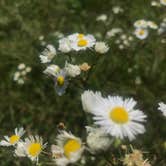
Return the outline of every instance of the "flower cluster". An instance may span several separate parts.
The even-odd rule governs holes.
[[[154,29],[154,30],[158,29],[158,27],[156,23],[152,21],[147,21],[143,19],[139,19],[141,20],[137,20],[134,24],[135,29],[136,28],[134,33],[137,38],[141,40],[144,40],[146,37],[147,39],[147,37],[149,33],[149,29]]]
[[[54,46],[49,44],[41,54],[39,57],[40,57],[41,63],[43,63],[48,64],[45,70],[44,69],[44,73],[53,78],[55,86],[55,89],[58,95],[60,95],[60,96],[64,94],[69,83],[72,79],[79,76],[83,72],[87,72],[91,67],[86,61],[82,64],[75,64],[73,54],[79,53],[80,51],[84,51],[88,49],[91,51],[94,51],[94,54],[98,55],[107,53],[109,49],[108,45],[104,42],[96,42],[96,40],[93,35],[87,35],[76,33],[60,39],[59,38],[58,44],[59,42],[58,48],[58,52]],[[62,67],[56,63],[55,65],[53,62],[54,58],[60,59],[62,55],[60,54],[62,54],[68,58],[65,62],[64,66]]]
[[[25,131],[23,128],[16,128],[14,134],[9,137],[10,136],[4,136],[4,140],[0,141],[0,146],[13,146],[15,149],[15,151],[14,155],[20,157],[27,157],[34,161],[38,162],[38,159],[39,155],[42,151],[45,148],[46,144],[43,144],[43,141],[41,137],[37,136],[30,136],[24,139],[23,141],[22,136],[24,135]]]
[[[14,74],[13,79],[13,80],[19,84],[22,84],[20,85],[24,84],[27,78],[27,75],[30,71],[31,73],[31,67],[27,66],[23,63],[22,63],[18,65],[17,70]]]
[[[115,40],[115,44],[117,44],[120,50],[126,49],[125,48],[130,46],[133,40],[134,40],[132,35],[130,35],[122,34],[119,38]]]

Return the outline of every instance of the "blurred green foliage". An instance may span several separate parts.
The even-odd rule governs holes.
[[[102,23],[95,23],[96,16],[103,13],[107,14],[112,17],[111,11],[113,6],[118,5],[124,9],[124,13],[114,18],[112,24],[109,28],[116,27],[120,27],[126,30],[126,33],[131,33],[134,21],[141,18],[151,19],[159,23],[162,18],[162,11],[151,7],[150,1],[140,0],[124,0],[47,0],[0,0],[0,75],[1,79],[0,84],[0,109],[1,113],[0,120],[1,127],[0,134],[2,139],[4,135],[10,134],[16,126],[24,126],[29,134],[39,134],[48,142],[55,142],[55,137],[57,133],[57,123],[64,122],[68,130],[79,136],[84,136],[85,132],[84,126],[88,124],[84,116],[80,99],[81,90],[76,89],[71,85],[64,96],[60,97],[56,95],[52,82],[42,73],[43,67],[40,63],[38,56],[42,49],[38,39],[40,35],[44,35],[48,41],[56,43],[55,39],[50,39],[49,34],[59,31],[65,34],[70,34],[74,32],[93,33],[100,32],[105,40],[105,28]],[[148,123],[146,124],[147,132],[143,135],[139,136],[133,143],[134,147],[147,151],[147,157],[152,161],[152,165],[164,166],[166,162],[165,158],[166,154],[166,149],[164,149],[163,144],[166,139],[166,127],[165,129],[166,120],[157,110],[157,102],[166,100],[166,46],[161,44],[160,37],[154,34],[150,36],[145,42],[136,42],[137,46],[126,50],[120,51],[114,43],[110,41],[111,53],[100,59],[89,81],[89,87],[93,90],[99,90],[105,95],[111,94],[120,95],[127,97],[133,97],[138,101],[138,105],[148,116]],[[16,69],[18,64],[23,62],[33,67],[28,81],[21,87],[12,81],[12,74]],[[13,153],[5,148],[0,148],[0,166],[17,165],[31,165],[30,161],[26,159],[18,159],[13,157]],[[100,157],[95,161],[86,165],[92,165],[103,166],[107,164]],[[88,55],[81,55],[77,60],[81,62],[86,59],[90,64],[94,59],[88,59]],[[142,83],[139,85],[134,84],[136,77],[141,78]],[[128,68],[132,68],[132,72],[128,73]]]

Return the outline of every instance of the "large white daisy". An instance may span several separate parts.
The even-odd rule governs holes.
[[[57,137],[57,145],[52,145],[51,149],[52,151],[52,155],[54,160],[56,164],[56,165],[61,166],[65,166],[69,164],[70,163],[74,163],[80,159],[82,152],[83,154],[84,146],[80,138],[76,137],[72,134],[65,131],[62,131]]]
[[[85,91],[82,95],[83,97],[86,93],[86,100],[82,100],[82,104],[87,107],[84,107],[90,109],[88,112],[92,113],[94,116],[93,118],[95,122],[95,124],[99,125],[105,132],[111,135],[122,139],[126,137],[128,137],[130,141],[131,140],[135,139],[136,134],[141,134],[145,132],[145,128],[144,127],[141,123],[145,121],[146,116],[143,112],[139,110],[134,108],[136,104],[136,100],[135,102],[132,98],[123,99],[122,97],[115,96],[117,97],[108,96],[107,98],[100,99],[103,98],[99,95],[97,95],[101,93],[94,93],[91,91]]]

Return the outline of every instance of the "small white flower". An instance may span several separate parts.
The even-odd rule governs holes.
[[[19,82],[17,83],[21,85],[25,83],[24,82],[23,78],[20,78],[16,81]]]
[[[61,52],[66,53],[70,52],[71,50],[71,44],[69,39],[67,38],[63,38],[59,40],[59,48],[58,48]]]
[[[37,38],[41,41],[44,40],[44,36],[42,35],[41,35]]]
[[[106,14],[103,14],[99,15],[96,19],[96,21],[101,21],[105,22],[107,19],[107,15]]]
[[[108,136],[103,130],[99,128],[95,128],[87,126],[86,128],[87,130],[88,135],[86,140],[87,140],[88,147],[89,147],[91,152],[94,153],[100,151],[106,151],[110,146],[112,142],[112,141]]]
[[[18,69],[21,70],[25,69],[25,67],[26,67],[24,63],[22,63],[18,65]]]
[[[135,35],[138,39],[143,40],[146,38],[147,38],[148,34],[148,30],[146,29],[141,28],[137,28],[134,33],[135,33]]]
[[[81,157],[82,154],[84,150],[84,146],[80,138],[76,137],[73,134],[69,133],[65,132],[67,131],[62,131],[57,137],[57,145],[52,145],[51,149],[52,151],[52,155],[55,162],[57,166],[65,166],[69,164],[70,163],[74,163],[78,161]]]
[[[105,43],[106,42],[96,42],[95,46],[95,50],[97,53],[104,54],[107,52],[108,52],[109,48]]]
[[[159,105],[158,110],[160,110],[166,118],[166,104],[165,104],[162,102],[161,102],[157,105]]]
[[[0,146],[13,146],[17,144],[20,140],[22,136],[25,132],[23,128],[15,128],[15,130],[14,134],[9,137],[10,136],[4,136],[5,140],[0,141]]]
[[[96,40],[93,35],[87,35],[75,33],[76,34],[69,35],[68,37],[71,43],[71,45],[72,49],[76,51],[85,50],[88,48],[90,48],[94,46],[96,41]]]
[[[123,10],[122,8],[118,6],[114,6],[112,9],[112,10],[114,14],[118,14],[124,11]]]
[[[43,72],[45,74],[52,76],[56,76],[56,75],[60,70],[59,66],[52,64],[48,66]]]
[[[151,6],[161,7],[159,6],[161,6],[159,2],[153,1],[151,2]]]
[[[147,21],[147,24],[149,28],[153,29],[157,29],[158,27],[156,23],[152,21]]]
[[[81,95],[82,107],[83,105],[83,110],[89,113],[91,113],[91,112],[93,109],[94,105],[99,106],[100,106],[101,103],[104,102],[100,92],[96,92],[94,93],[91,91],[86,91]]]
[[[160,0],[160,3],[165,6],[166,6],[166,0]]]
[[[125,48],[123,44],[120,44],[119,47],[120,50],[123,50]]]
[[[107,37],[108,38],[113,37],[117,34],[121,33],[122,31],[122,29],[120,28],[114,28],[110,30],[109,30],[106,35]]]
[[[80,75],[81,71],[80,67],[78,65],[74,65],[66,62],[65,67],[66,68],[64,68],[68,76],[72,77],[76,77],[76,76]]]
[[[28,73],[31,72],[32,68],[30,67],[26,67],[25,71]]]
[[[64,94],[68,85],[68,83],[67,74],[65,70],[63,70],[65,69],[61,70],[55,75],[54,79],[55,85],[55,89],[58,95],[60,96]]]
[[[43,139],[41,137],[37,136],[28,136],[30,137],[26,138],[24,142],[20,142],[16,148],[15,153],[16,156],[21,157],[27,157],[31,159],[32,161],[36,161],[38,164],[38,158],[43,149],[46,147],[46,144],[43,144]]]
[[[20,76],[20,72],[15,72],[14,75],[13,80],[16,81],[18,80]]]
[[[88,111],[94,115],[93,119],[94,119],[96,125],[99,125],[104,132],[118,138],[123,139],[128,136],[129,140],[131,140],[135,139],[136,135],[144,133],[145,131],[144,124],[143,126],[142,122],[146,121],[146,116],[143,112],[139,110],[134,108],[136,104],[136,100],[135,102],[132,98],[124,99],[120,98],[122,97],[115,96],[117,97],[109,96],[107,98],[103,98],[100,94],[98,91],[98,93],[94,93],[91,91],[86,91],[81,95],[83,96],[87,95],[86,100],[82,100],[83,104],[83,106],[87,106],[83,109],[89,109]],[[89,95],[86,94],[88,93]]]
[[[39,57],[40,57],[41,63],[47,63],[51,62],[51,61],[54,57],[56,54],[56,50],[54,46],[49,44],[50,45],[47,45],[46,49],[43,51]]]
[[[147,28],[148,24],[147,26],[147,21],[143,19],[139,20],[138,20],[134,23],[134,27],[139,28]]]

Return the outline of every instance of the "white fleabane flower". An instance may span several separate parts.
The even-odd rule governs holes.
[[[148,24],[147,26],[147,21],[143,19],[139,20],[138,20],[134,23],[134,27],[139,28],[147,28]]]
[[[166,104],[165,104],[162,102],[161,102],[157,105],[159,105],[158,110],[160,110],[166,118]]]
[[[55,89],[58,95],[60,96],[64,94],[68,84],[67,74],[65,70],[60,70],[55,76],[54,80],[55,84]]]
[[[104,53],[108,52],[109,48],[105,43],[106,42],[96,42],[95,46],[95,50],[97,53],[104,54]]]
[[[94,106],[94,105],[100,107],[102,103],[102,101],[103,103],[105,99],[102,97],[100,92],[95,92],[95,93],[91,91],[87,90],[88,91],[84,91],[84,92],[81,96],[81,98],[83,109],[85,112],[92,113]]]
[[[51,61],[54,57],[56,54],[56,50],[54,46],[49,44],[41,54],[42,55],[39,55],[41,62],[42,63],[47,63],[51,62]]]
[[[106,14],[103,14],[99,15],[96,19],[96,21],[101,21],[105,22],[107,19],[107,15]]]
[[[165,6],[166,6],[166,0],[160,0],[160,3]]]
[[[71,43],[71,45],[72,49],[76,51],[85,50],[85,49],[93,47],[95,44],[96,40],[93,35],[87,35],[76,33],[74,34],[68,36],[68,37]]]
[[[114,6],[112,9],[112,10],[114,14],[118,14],[124,11],[123,10],[120,6]]]
[[[0,146],[13,146],[17,144],[18,143],[25,132],[23,128],[15,128],[15,133],[9,137],[10,136],[4,136],[5,140],[0,141]]]
[[[85,91],[84,94],[88,93],[91,94],[89,98],[92,102],[90,105],[90,101],[86,102],[84,99],[84,104],[88,105],[90,110],[89,110],[94,116],[93,118],[95,122],[95,124],[100,126],[102,130],[111,135],[116,137],[117,138],[123,139],[128,136],[129,140],[134,140],[137,134],[141,134],[145,132],[145,128],[144,127],[141,123],[145,121],[146,117],[146,116],[143,112],[139,110],[134,108],[136,104],[136,100],[135,102],[132,98],[124,99],[120,98],[122,97],[115,97],[109,96],[106,98],[104,98],[101,101],[99,99],[103,97],[98,95],[98,93],[94,93],[91,91]],[[99,101],[99,102],[97,102],[97,98]]]
[[[62,131],[57,137],[57,145],[52,145],[51,149],[52,151],[52,155],[55,162],[57,166],[65,166],[71,163],[75,163],[76,162],[80,159],[82,154],[84,150],[84,146],[80,138],[76,137],[72,134],[65,131]]]
[[[15,72],[14,75],[13,80],[16,81],[18,80],[20,76],[20,72]]]
[[[61,52],[66,53],[70,52],[71,50],[71,44],[69,39],[67,38],[63,38],[59,40],[59,48],[58,48]]]
[[[148,34],[149,34],[147,29],[139,28],[137,28],[134,33],[137,38],[141,40],[145,40],[143,39],[147,38]]]
[[[18,70],[22,70],[25,69],[26,65],[23,63],[22,63],[18,65]]]
[[[158,26],[155,22],[151,21],[147,21],[147,24],[149,28],[154,29],[158,29]]]
[[[95,128],[87,126],[86,129],[87,129],[87,133],[88,133],[86,141],[87,141],[88,147],[89,147],[91,152],[93,153],[101,151],[106,151],[110,146],[112,142],[112,141],[108,136],[103,130],[99,128]]]
[[[161,5],[159,2],[153,1],[151,2],[151,6],[153,6],[160,7]]]
[[[38,164],[38,158],[43,149],[46,147],[46,144],[43,144],[43,139],[41,137],[37,136],[28,136],[30,137],[26,138],[24,142],[20,142],[17,146],[15,151],[15,155],[19,157],[27,157],[31,159],[32,161],[36,161]]]
[[[67,75],[71,77],[75,77],[79,75],[80,75],[81,71],[80,67],[78,65],[74,65],[66,62],[64,70],[66,71]]]
[[[111,37],[113,37],[117,34],[122,33],[122,29],[120,28],[114,28],[110,30],[109,30],[106,35],[108,38]]]
[[[56,75],[60,70],[59,66],[52,64],[48,66],[43,72],[45,74],[52,76],[56,76]]]

